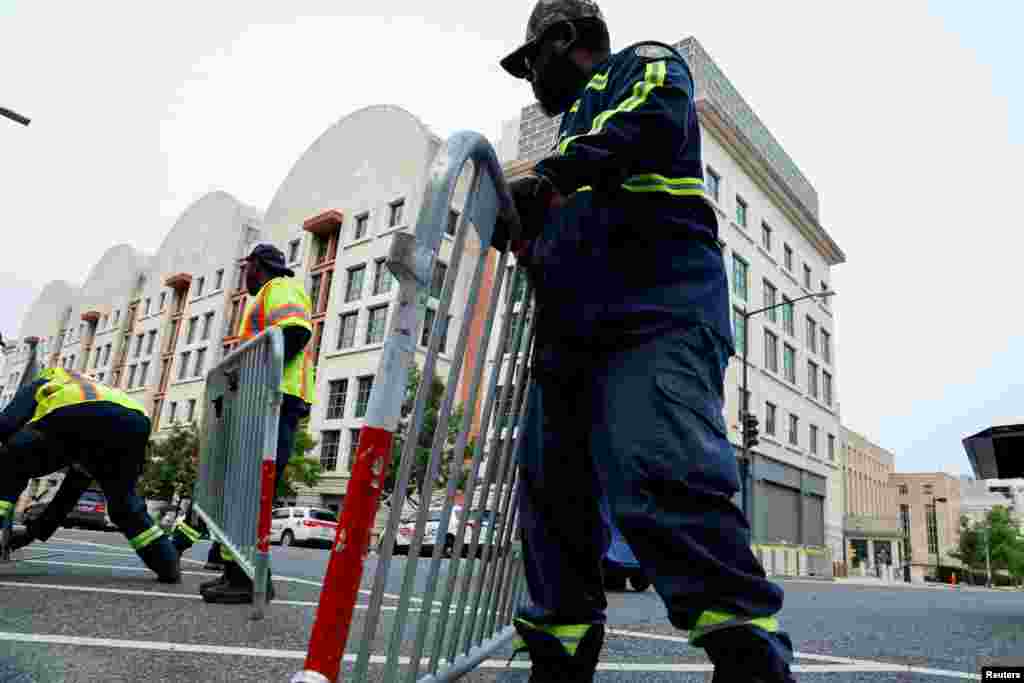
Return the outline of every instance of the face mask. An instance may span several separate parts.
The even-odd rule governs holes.
[[[546,46],[538,57],[535,69],[535,76],[531,82],[533,91],[544,113],[550,117],[564,113],[578,97],[580,90],[586,85],[587,75],[583,69],[570,59],[567,52],[556,51],[553,46]]]

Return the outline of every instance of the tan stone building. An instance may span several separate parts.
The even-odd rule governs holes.
[[[894,473],[894,455],[858,433],[841,426],[844,490],[843,510],[844,560],[846,570],[850,576],[876,576],[890,580],[898,579],[905,555],[905,549],[902,540],[903,534],[899,520],[895,491],[889,480]]]
[[[896,493],[896,503],[904,536],[908,539],[911,578],[914,582],[923,581],[925,576],[934,576],[938,561],[944,566],[960,567],[960,562],[947,555],[959,546],[959,521],[961,514],[961,482],[956,476],[940,473],[894,473],[890,478]]]

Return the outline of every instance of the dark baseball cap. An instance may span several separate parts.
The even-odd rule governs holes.
[[[592,0],[538,0],[528,20],[525,42],[522,46],[501,60],[500,64],[508,73],[517,78],[528,78],[529,72],[525,60],[534,56],[539,48],[540,39],[548,29],[560,23],[584,19],[595,19],[605,22],[598,5]]]
[[[271,244],[257,244],[252,250],[246,260],[253,261],[257,261],[269,272],[273,274],[279,273],[290,276],[295,276],[294,271],[287,267],[283,252]]]

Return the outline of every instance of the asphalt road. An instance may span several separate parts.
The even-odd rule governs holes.
[[[201,543],[189,553],[184,584],[175,587],[156,583],[119,534],[63,530],[49,542],[20,550],[18,563],[0,566],[0,683],[115,681],[177,682],[248,681],[285,682],[302,667],[327,558],[326,550],[274,547],[272,559],[278,596],[264,621],[250,621],[248,606],[208,606],[198,597],[196,584],[213,575],[201,569],[207,546]],[[1024,593],[963,589],[875,587],[817,582],[786,581],[787,600],[781,619],[797,647],[796,673],[800,681],[941,681],[978,679],[978,656],[1012,656],[1024,651]],[[653,590],[609,594],[609,635],[597,678],[601,683],[709,680],[710,665],[704,655],[668,624],[662,604]],[[506,646],[463,681],[525,682],[528,676],[525,655],[507,666],[511,651]],[[372,645],[370,680],[379,680],[398,601],[388,597],[381,615],[381,626]],[[399,640],[400,654],[409,655],[421,600],[416,601]],[[406,559],[394,559],[385,589],[391,595],[400,590]],[[427,563],[424,559],[411,595],[422,596]],[[352,632],[360,634],[364,610],[357,610]],[[368,587],[376,559],[370,556],[363,586]]]

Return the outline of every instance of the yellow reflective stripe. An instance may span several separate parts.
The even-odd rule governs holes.
[[[606,89],[608,80],[608,73],[596,74],[587,84],[585,89],[593,89],[597,91],[602,91]]]
[[[576,100],[571,107],[569,111],[573,113],[579,110],[580,100]]]
[[[155,525],[133,538],[128,540],[130,544],[135,550],[139,550],[147,546],[164,535],[162,529]]]
[[[574,655],[579,644],[593,624],[560,624],[550,625],[536,624],[518,617],[515,621],[525,625],[531,629],[551,635],[559,640],[570,656]],[[526,643],[518,635],[513,641],[513,650],[528,649]]]
[[[0,500],[0,518],[5,518],[10,512],[14,507],[12,503],[5,501]]]
[[[698,640],[711,632],[727,628],[746,626],[754,626],[772,634],[779,630],[778,620],[773,617],[748,618],[724,612],[709,610],[702,613],[690,633],[689,640],[691,644],[696,644]]]
[[[230,550],[226,546],[222,545],[220,547],[220,555],[222,560],[227,561],[233,561],[234,557]]]
[[[623,185],[624,189],[631,192],[662,192],[676,196],[704,196],[704,190],[703,181],[699,178],[670,178],[657,174],[642,174],[629,177]]]
[[[616,113],[632,111],[641,106],[655,87],[664,86],[665,79],[667,72],[666,62],[662,60],[648,64],[645,69],[645,78],[634,85],[632,96],[626,99],[614,109],[604,111],[595,118],[589,133],[568,137],[559,146],[559,154],[564,155],[569,144],[582,137],[599,134],[609,119]]]
[[[183,521],[179,520],[176,525],[176,530],[180,531],[184,535],[193,543],[197,542],[201,536],[199,532],[188,525]]]

